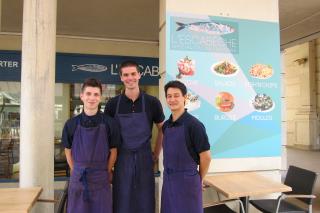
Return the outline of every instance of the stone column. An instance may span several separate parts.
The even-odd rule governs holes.
[[[1,20],[2,16],[1,12],[2,10],[2,0],[0,0],[0,33],[2,30]]]
[[[315,61],[315,41],[311,41],[306,43],[289,48],[285,50],[285,65],[286,73],[285,71],[286,90],[285,94],[286,100],[287,124],[287,145],[297,148],[306,149],[314,149],[317,143],[318,137],[317,123],[318,121],[316,109],[317,98],[316,93],[316,84]]]
[[[166,6],[166,0],[160,0],[159,15],[159,73],[160,77],[159,82],[159,100],[160,100],[163,107],[164,109],[166,105],[165,95],[164,93],[165,77],[165,71],[166,65],[165,61],[166,55]],[[156,212],[160,212],[161,202],[161,193],[163,182],[163,152],[161,152],[159,158],[159,169],[161,173],[158,183],[158,200],[156,201],[158,205],[157,206]]]
[[[43,190],[40,198],[53,199],[54,183],[54,124],[55,68],[56,27],[56,16],[57,0],[25,0],[23,10],[22,66],[21,81],[21,132],[20,155],[20,187],[42,186]],[[53,212],[53,203],[37,203],[35,210],[37,212]]]

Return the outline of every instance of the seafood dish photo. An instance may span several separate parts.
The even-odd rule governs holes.
[[[215,100],[215,104],[217,109],[222,112],[227,112],[231,111],[234,107],[234,99],[232,95],[230,93],[226,92],[221,92],[216,96]]]
[[[176,22],[176,23],[178,26],[176,30],[176,31],[180,31],[184,29],[188,29],[190,31],[205,33],[211,35],[223,35],[233,33],[236,31],[234,28],[228,25],[215,22],[211,21],[202,21],[204,22],[200,22],[186,23]]]
[[[199,99],[199,96],[198,95],[194,95],[189,92],[186,94],[186,98],[185,107],[189,112],[197,109],[200,108],[201,103]]]
[[[176,77],[179,79],[183,77],[181,76],[191,76],[195,74],[195,60],[190,59],[187,55],[185,58],[178,60],[177,64],[179,73]]]
[[[211,69],[214,73],[219,75],[222,76],[228,76],[236,74],[236,73],[238,69],[236,66],[231,63],[227,61],[223,61],[212,65]]]
[[[269,96],[265,94],[257,94],[254,98],[252,102],[252,104],[253,106],[256,111],[265,112],[271,111],[274,107],[275,104],[274,103],[270,96]]]
[[[270,65],[260,64],[256,64],[252,66],[249,71],[250,75],[255,78],[264,79],[270,78],[273,74],[273,70],[271,66]]]

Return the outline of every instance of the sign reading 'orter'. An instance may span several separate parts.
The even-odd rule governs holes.
[[[12,68],[17,67],[18,69],[19,65],[19,62],[17,61],[12,61],[0,60],[0,67],[3,68]]]

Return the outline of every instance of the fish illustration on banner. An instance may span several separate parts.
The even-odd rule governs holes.
[[[209,22],[195,22],[187,24],[179,22],[175,22],[178,26],[179,27],[175,30],[178,31],[185,29],[185,28],[191,31],[205,33],[212,35],[221,35],[230,34],[235,32],[235,29],[232,27],[228,25],[211,21]]]
[[[95,64],[83,64],[81,65],[72,65],[72,71],[76,71],[78,70],[90,72],[103,72],[107,70],[107,66],[103,65]]]

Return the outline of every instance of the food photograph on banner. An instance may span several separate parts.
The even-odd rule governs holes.
[[[279,27],[279,23],[212,16],[203,16],[188,14],[167,13],[168,26],[166,34],[166,81],[178,80],[186,84],[188,89],[186,107],[188,111],[203,122],[207,130],[211,147],[212,158],[226,158],[276,157],[281,155],[281,129],[280,74]]]

